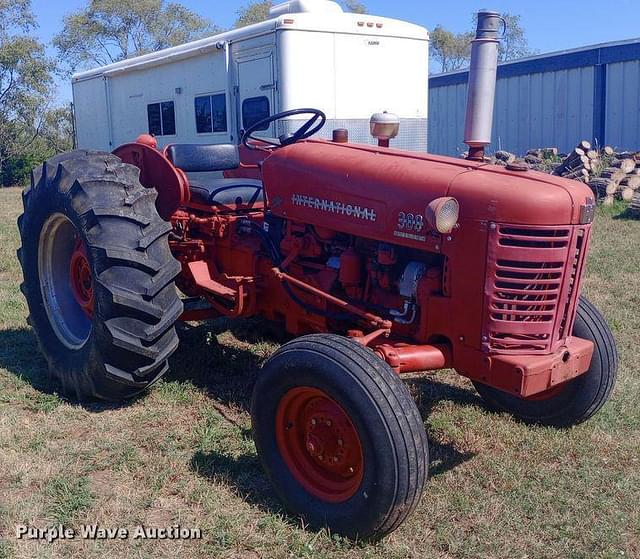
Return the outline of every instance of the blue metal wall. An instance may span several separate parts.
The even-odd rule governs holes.
[[[556,146],[562,151],[568,151],[584,138],[602,145],[608,144],[621,149],[640,149],[640,39],[616,43],[612,43],[524,59],[499,65],[491,149],[504,149],[521,154],[534,147]],[[468,72],[463,71],[431,76],[429,88],[429,152],[456,155],[467,149],[462,142]]]

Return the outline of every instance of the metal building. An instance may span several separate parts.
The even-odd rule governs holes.
[[[640,149],[640,38],[626,41],[602,44],[526,58],[499,65],[493,128],[492,149],[505,149],[521,155],[531,148],[556,146],[562,151],[568,151],[584,138],[600,145],[606,144],[622,149]],[[431,76],[429,86],[429,152],[456,156],[467,149],[462,142],[468,72],[464,70]]]

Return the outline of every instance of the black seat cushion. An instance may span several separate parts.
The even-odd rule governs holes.
[[[200,172],[221,171],[238,168],[240,165],[240,159],[238,146],[231,144],[172,144],[167,147],[166,154],[169,160],[177,167],[181,169],[185,172]]]
[[[262,182],[258,180],[239,178],[199,178],[190,182],[191,201],[207,205],[213,205],[233,210],[241,206],[251,207],[256,203],[264,202],[263,187]]]

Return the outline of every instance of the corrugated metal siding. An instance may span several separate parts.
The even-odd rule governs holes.
[[[554,72],[530,74],[498,80],[494,113],[493,145],[517,153],[523,153],[532,147],[557,146],[563,151],[571,149],[577,142],[576,138],[591,138],[593,126],[593,68],[579,68]]]
[[[594,80],[593,66],[545,73],[538,73],[498,79],[497,83],[492,144],[493,149],[503,149],[522,154],[533,147],[557,146],[561,151],[571,150],[581,138],[591,138],[593,128]],[[431,88],[429,99],[430,107],[429,152],[456,155],[466,150],[466,146],[462,142],[466,101],[466,83]]]
[[[461,142],[466,104],[466,84],[459,84],[443,87],[430,89],[429,96],[429,145],[429,151],[433,153],[456,155],[465,151]]]
[[[562,151],[569,151],[579,140],[586,139],[602,144],[608,144],[620,149],[640,150],[640,39],[633,39],[540,56],[500,65],[498,71],[492,149],[505,149],[521,154],[534,147],[556,146]],[[462,142],[466,96],[467,72],[459,72],[432,77],[430,81],[429,105],[429,152],[456,155],[467,149]]]
[[[607,143],[619,148],[630,149],[640,149],[640,60],[609,64],[607,68],[606,124],[605,126]]]

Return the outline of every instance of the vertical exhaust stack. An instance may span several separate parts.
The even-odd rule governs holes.
[[[486,146],[491,143],[491,139],[497,68],[499,38],[499,30],[501,26],[507,26],[504,20],[496,11],[480,10],[477,15],[477,25],[476,36],[472,43],[471,56],[468,83],[468,93],[465,123],[464,142],[469,146],[468,159],[473,160],[483,160]]]

